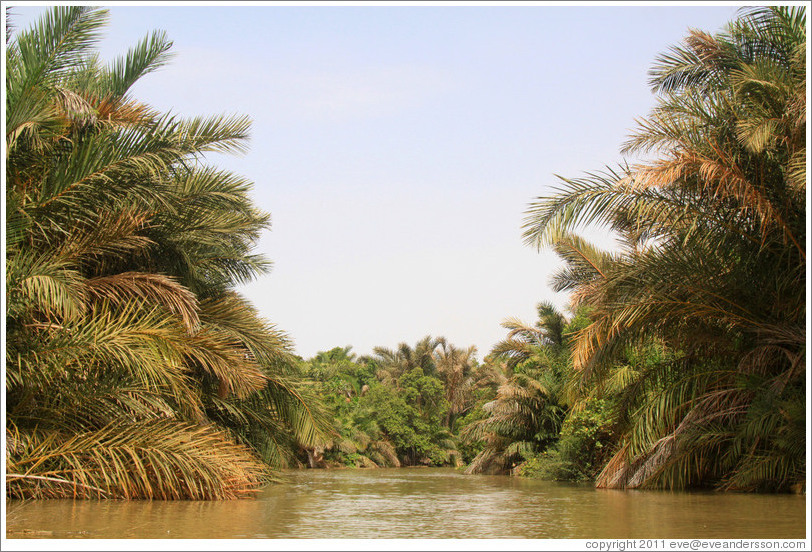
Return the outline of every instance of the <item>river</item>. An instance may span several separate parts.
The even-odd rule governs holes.
[[[408,468],[401,469],[343,470],[299,470],[286,472],[288,483],[269,486],[261,491],[255,500],[227,501],[81,501],[63,500],[7,501],[7,538],[189,538],[204,539],[227,538],[355,538],[526,538],[530,539],[649,538],[805,538],[806,501],[804,496],[726,493],[596,490],[592,486],[530,480],[503,476],[465,476],[452,469]]]

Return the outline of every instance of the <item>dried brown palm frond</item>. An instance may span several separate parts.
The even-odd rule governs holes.
[[[177,410],[195,421],[201,417],[200,399],[193,389],[188,370],[182,363],[182,356],[187,347],[188,335],[176,319],[160,309],[144,310],[134,303],[123,309],[111,308],[109,304],[102,302],[93,305],[86,315],[68,325],[38,323],[28,326],[27,336],[36,335],[36,342],[11,340],[7,349],[7,385],[10,390],[30,397],[32,393],[53,393],[65,378],[84,378],[91,374],[114,370],[126,375],[128,381],[136,382],[145,390],[163,393],[173,398]]]
[[[122,306],[133,300],[148,303],[156,303],[165,307],[174,314],[179,316],[188,332],[193,333],[197,330],[200,324],[197,299],[191,292],[179,284],[172,278],[157,274],[134,272],[124,272],[115,274],[88,279],[83,283],[87,294],[94,300],[106,301],[112,304]]]
[[[370,443],[367,448],[367,455],[380,466],[393,467],[400,467],[401,463],[397,455],[396,450],[393,444],[386,440],[375,440]]]
[[[99,99],[94,98],[93,104],[94,104],[97,116],[97,124],[103,125],[124,127],[153,120],[159,115],[156,111],[145,104],[122,97],[115,97],[108,95],[103,98]]]
[[[32,240],[41,240],[47,243],[48,252],[55,257],[94,269],[97,273],[105,271],[105,265],[130,255],[141,253],[152,244],[151,240],[140,232],[149,225],[149,216],[146,212],[130,209],[105,211],[85,217],[75,214],[66,221],[66,226],[58,230],[60,235],[52,236],[54,228],[42,229],[41,233],[34,230]],[[58,220],[54,216],[51,221]]]
[[[186,360],[192,368],[199,370],[215,378],[218,383],[217,395],[223,398],[233,393],[237,398],[244,398],[263,389],[269,380],[259,365],[251,359],[242,343],[227,333],[204,325],[196,334],[187,337],[184,355]]]
[[[292,344],[288,336],[260,317],[256,309],[243,297],[235,292],[228,292],[218,296],[204,299],[200,304],[200,319],[209,327],[214,327],[232,339],[241,343],[249,351],[251,358],[262,365],[274,365],[278,370],[293,365],[291,352]]]
[[[201,500],[242,498],[253,494],[268,475],[266,468],[246,447],[236,444],[224,433],[211,427],[185,425],[174,421],[159,420],[132,424],[113,424],[100,430],[69,435],[52,432],[22,432],[10,430],[9,441],[14,443],[13,450],[7,454],[6,486],[9,496],[21,498],[99,498],[186,499]]]
[[[794,245],[805,259],[805,250],[792,228],[784,218],[782,205],[776,205],[775,200],[769,197],[769,190],[764,188],[762,183],[754,181],[725,149],[720,144],[711,144],[712,154],[702,154],[694,151],[675,154],[673,159],[662,160],[654,164],[639,167],[634,180],[636,186],[662,188],[671,186],[688,175],[699,175],[702,186],[700,190],[704,197],[713,200],[721,205],[733,200],[737,202],[738,210],[743,216],[748,216],[752,213],[761,223],[762,228],[760,238],[765,241],[774,228],[779,228],[786,240]]]

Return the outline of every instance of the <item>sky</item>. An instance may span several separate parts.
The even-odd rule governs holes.
[[[289,336],[304,359],[334,347],[351,345],[355,354],[370,354],[376,345],[394,349],[401,341],[412,345],[426,335],[443,336],[459,347],[476,346],[480,360],[507,333],[500,323],[509,316],[533,323],[537,302],[550,301],[566,312],[568,295],[551,291],[547,282],[561,263],[552,252],[523,246],[521,224],[529,202],[553,192],[558,176],[575,177],[621,163],[620,146],[655,103],[646,74],[657,56],[679,42],[691,27],[715,33],[736,16],[737,5],[555,5],[521,3],[517,5],[267,5],[118,5],[111,8],[107,36],[100,45],[102,58],[112,60],[153,29],[163,29],[174,42],[172,63],[136,84],[133,96],[159,109],[183,115],[246,114],[254,120],[248,154],[240,156],[211,156],[208,161],[252,179],[256,204],[272,215],[272,229],[262,236],[255,250],[274,262],[270,273],[239,289],[265,317]],[[14,25],[23,29],[45,8],[23,4],[12,8]],[[605,248],[613,245],[609,235],[592,232],[588,237]]]

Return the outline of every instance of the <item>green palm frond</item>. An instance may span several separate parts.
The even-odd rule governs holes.
[[[118,98],[123,97],[134,83],[144,76],[157,70],[168,63],[171,58],[170,50],[172,43],[163,31],[153,31],[127,52],[126,56],[114,61],[107,71],[104,80],[103,94]],[[97,95],[101,95],[98,91]]]
[[[86,309],[83,285],[84,279],[76,268],[58,259],[51,257],[24,252],[19,252],[8,259],[6,268],[7,314],[13,320],[30,309],[62,319],[74,319],[82,314]]]

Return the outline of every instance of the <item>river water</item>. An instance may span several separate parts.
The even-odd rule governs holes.
[[[287,472],[288,483],[269,486],[254,500],[208,502],[196,501],[79,501],[65,500],[9,501],[7,505],[7,538],[197,538],[317,538],[321,539],[422,538],[527,538],[531,539],[648,538],[805,538],[806,497],[794,495],[766,495],[725,493],[597,490],[588,485],[536,481],[504,476],[465,476],[452,469],[406,468],[402,469],[342,470],[299,470]]]

